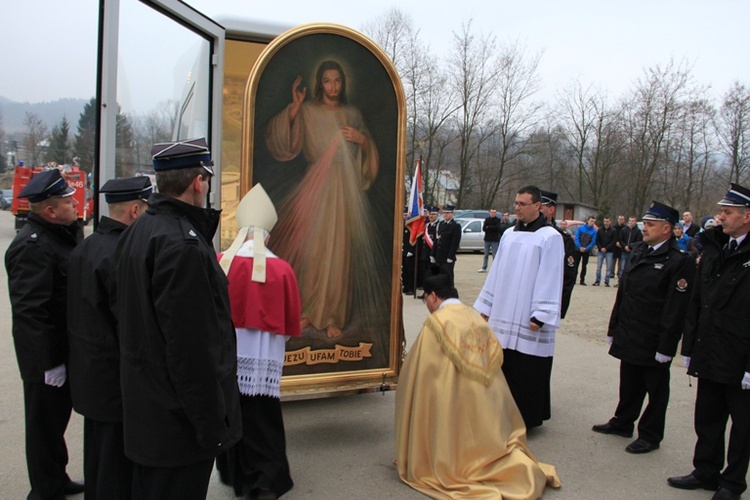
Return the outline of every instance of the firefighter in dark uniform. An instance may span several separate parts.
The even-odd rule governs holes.
[[[425,205],[425,211],[428,213],[424,232],[420,238],[421,246],[419,250],[419,263],[420,283],[422,283],[430,271],[430,260],[432,249],[436,240],[436,233],[438,213],[437,207]],[[421,294],[419,298],[423,298],[424,294]]]
[[[119,350],[111,292],[115,250],[123,231],[148,209],[147,199],[153,190],[148,176],[108,180],[101,188],[109,209],[109,216],[102,216],[94,233],[72,251],[69,264],[68,295],[68,336],[70,351],[68,370],[73,408],[84,417],[84,470],[86,481],[86,498],[131,499],[132,462],[124,456]]]
[[[575,285],[576,275],[575,259],[576,247],[574,239],[567,231],[560,229],[555,222],[557,193],[541,190],[541,211],[551,226],[555,228],[561,235],[563,239],[565,255],[564,258],[564,269],[561,308],[561,318],[565,318],[570,302],[573,289]]]
[[[69,460],[64,435],[71,413],[71,400],[67,376],[68,348],[66,332],[66,299],[69,254],[82,238],[82,232],[77,220],[77,202],[71,195],[76,191],[69,187],[58,169],[52,169],[36,174],[19,194],[18,198],[27,198],[30,204],[29,220],[18,233],[8,248],[5,257],[13,324],[12,330],[17,358],[23,384],[24,396],[27,468],[31,485],[30,499],[62,499],[65,495],[83,492],[83,485],[71,481],[65,470]]]
[[[456,253],[459,247],[461,236],[461,226],[453,218],[453,213],[455,208],[452,204],[443,206],[443,216],[444,220],[438,224],[436,233],[437,239],[431,251],[431,262],[433,261],[448,273],[451,279],[451,283],[454,283],[454,270],[456,258]]]
[[[402,292],[405,294],[413,294],[415,289],[414,280],[415,258],[415,245],[410,243],[410,238],[411,232],[406,223],[408,216],[407,208],[405,205],[403,218],[404,222],[403,226],[402,245]]]
[[[747,487],[746,479],[750,457],[750,301],[750,237],[750,189],[733,183],[720,203],[721,213],[716,220],[721,224],[702,233],[703,250],[690,309],[687,317],[682,352],[689,374],[698,378],[694,420],[697,437],[693,460],[694,471],[689,475],[669,478],[668,483],[674,487],[686,489],[718,489],[713,499],[738,499]],[[727,421],[730,416],[732,421],[725,467],[724,446]]]
[[[638,423],[638,438],[625,448],[627,452],[637,454],[647,453],[659,448],[664,435],[666,413],[669,398],[670,364],[682,335],[684,319],[690,299],[690,290],[694,280],[695,270],[694,260],[678,246],[673,236],[673,229],[679,220],[679,211],[654,200],[643,218],[643,242],[636,244],[624,270],[611,315],[607,336],[611,346],[609,354],[620,360],[620,398],[614,415],[607,423],[593,426],[595,432],[631,437],[635,421],[639,418],[646,393],[650,399]]]
[[[156,144],[152,150],[157,185],[160,191],[149,198],[149,210],[123,233],[117,248],[115,270],[116,315],[121,356],[121,379],[125,453],[134,463],[133,498],[156,499],[205,499],[215,457],[240,439],[242,431],[236,375],[237,366],[235,333],[231,318],[226,276],[219,265],[211,242],[218,227],[220,212],[204,208],[213,174],[211,157],[204,138],[181,142]]]

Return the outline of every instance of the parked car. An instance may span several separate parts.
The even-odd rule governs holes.
[[[489,211],[485,210],[458,210],[454,212],[454,218],[458,218],[467,219],[476,218],[484,220],[486,218],[490,216]]]
[[[0,207],[2,210],[6,210],[10,208],[12,203],[13,194],[11,189],[3,189],[0,195]]]
[[[484,218],[463,218],[461,219],[455,219],[460,225],[462,230],[459,251],[484,251],[484,232],[482,229]]]

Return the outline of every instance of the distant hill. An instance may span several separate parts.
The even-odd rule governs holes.
[[[25,131],[24,122],[26,112],[33,112],[42,119],[50,130],[61,121],[62,117],[66,116],[68,121],[71,125],[71,131],[75,133],[79,118],[88,99],[79,99],[65,98],[50,102],[30,103],[26,102],[20,103],[0,96],[0,110],[2,114],[2,124],[7,134],[19,133]]]

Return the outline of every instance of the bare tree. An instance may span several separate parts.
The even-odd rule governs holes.
[[[488,170],[490,174],[486,181],[489,187],[480,202],[482,207],[489,207],[500,189],[509,180],[505,175],[508,164],[524,153],[529,142],[528,137],[537,125],[542,104],[530,101],[540,87],[538,68],[542,53],[528,53],[527,47],[516,41],[501,47],[498,63],[496,86],[497,84],[495,125],[489,128],[497,131],[499,140],[494,155],[494,165]]]
[[[492,136],[496,128],[491,118],[495,111],[493,104],[500,68],[496,58],[496,44],[495,37],[490,35],[473,35],[470,21],[464,24],[460,33],[453,32],[453,46],[448,63],[449,83],[457,99],[458,110],[454,125],[458,133],[459,149],[458,153],[459,187],[456,202],[461,208],[465,195],[472,189],[472,183],[476,181],[472,174],[473,163],[483,143]]]
[[[736,81],[724,96],[717,124],[717,131],[723,150],[729,161],[729,178],[730,182],[740,183],[746,180],[750,164],[750,89]]]
[[[424,194],[426,203],[436,203],[434,198],[440,170],[444,169],[444,161],[447,157],[448,148],[457,138],[456,131],[446,126],[457,109],[455,100],[447,84],[447,76],[441,71],[434,57],[426,57],[424,63],[423,78],[419,87],[420,91],[416,95],[416,108],[414,112],[416,119],[413,125],[413,140],[417,150],[412,154],[422,156]]]
[[[46,125],[39,116],[32,112],[26,112],[24,120],[25,133],[23,143],[28,157],[29,166],[35,166],[37,163],[45,148],[45,143],[48,138],[48,129]]]
[[[671,60],[666,66],[657,65],[644,71],[644,76],[637,81],[634,91],[624,106],[624,121],[627,144],[627,155],[625,167],[629,174],[630,199],[628,209],[629,213],[641,213],[652,194],[652,184],[656,171],[663,166],[666,160],[666,147],[665,142],[680,116],[685,96],[689,93],[690,71],[685,64],[677,65]]]
[[[151,168],[151,158],[150,151],[153,145],[158,142],[165,142],[170,140],[175,124],[179,102],[175,100],[169,100],[160,103],[151,111],[147,115],[134,117],[132,121],[134,144],[134,161],[136,171],[141,170],[147,170]]]
[[[710,102],[702,95],[697,95],[684,105],[680,118],[668,135],[665,166],[660,173],[660,197],[672,206],[687,209],[702,207],[705,203],[706,183],[715,171],[716,142],[712,127],[716,112]]]

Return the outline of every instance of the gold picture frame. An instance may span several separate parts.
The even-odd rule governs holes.
[[[395,385],[402,360],[404,345],[400,275],[404,191],[406,116],[404,93],[396,69],[382,50],[370,39],[351,28],[329,24],[310,24],[291,29],[272,41],[256,61],[247,80],[243,102],[240,189],[242,195],[260,181],[279,210],[279,223],[272,233],[269,248],[291,263],[298,276],[303,304],[303,337],[289,341],[281,390],[285,399],[317,397],[336,393],[387,390]],[[337,106],[325,106],[324,75],[339,75],[342,89]],[[294,93],[305,96],[302,104],[291,112]]]

